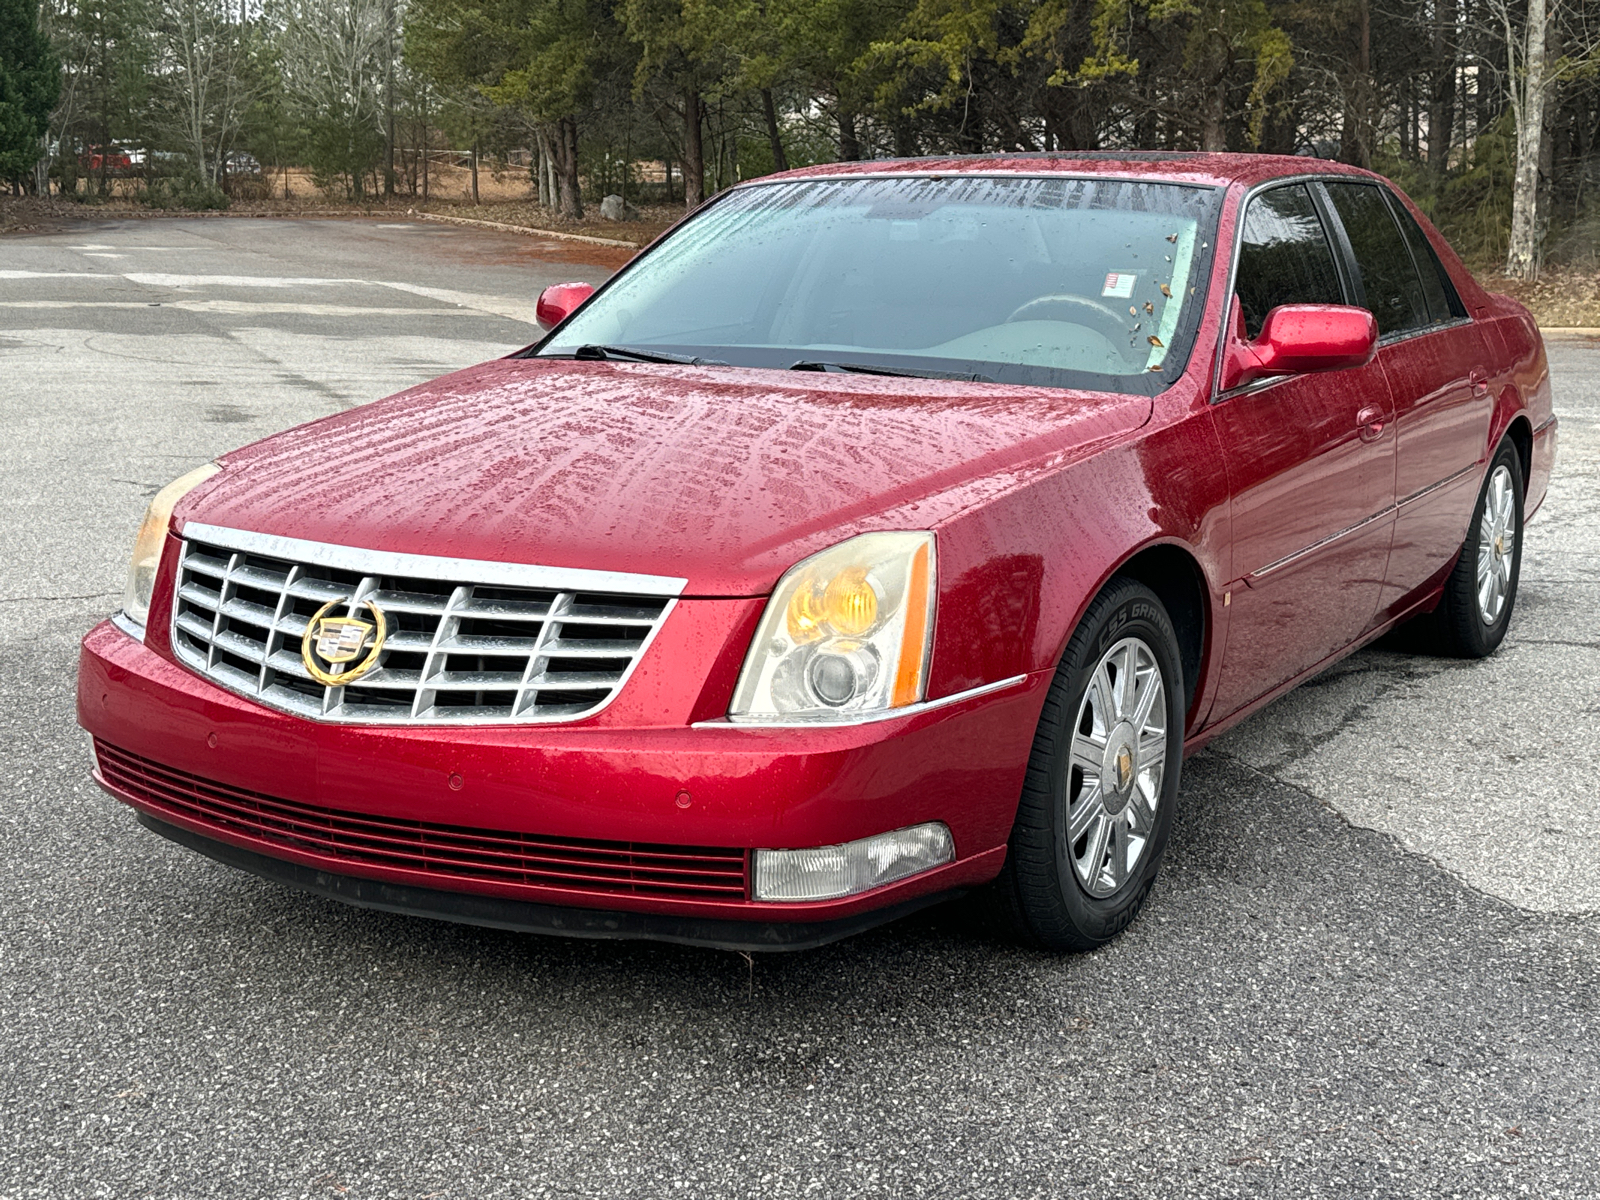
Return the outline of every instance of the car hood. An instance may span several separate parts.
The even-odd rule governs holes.
[[[505,359],[462,371],[383,400],[285,432],[224,457],[224,471],[181,503],[176,519],[385,551],[685,577],[687,596],[764,595],[794,561],[860,531],[929,527],[1007,487],[1028,463],[1058,463],[1137,428],[1150,418],[1150,397],[920,379],[561,360]]]

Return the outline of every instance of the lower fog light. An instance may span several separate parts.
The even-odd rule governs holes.
[[[838,845],[794,850],[757,850],[754,854],[754,898],[759,901],[815,901],[832,899],[861,893],[953,861],[955,856],[952,835],[943,823],[931,822]]]

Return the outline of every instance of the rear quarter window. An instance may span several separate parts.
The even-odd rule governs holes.
[[[1466,309],[1432,245],[1414,218],[1397,197],[1390,193],[1388,197],[1393,213],[1411,250],[1427,303],[1432,323],[1439,324],[1466,317]]]

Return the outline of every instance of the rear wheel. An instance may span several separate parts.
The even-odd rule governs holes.
[[[1482,658],[1494,652],[1503,640],[1511,618],[1519,583],[1523,525],[1523,482],[1520,457],[1511,441],[1503,440],[1493,459],[1480,492],[1460,556],[1445,586],[1440,604],[1433,617],[1434,630],[1443,652],[1465,658]]]
[[[1177,791],[1183,735],[1183,684],[1176,636],[1162,602],[1141,583],[1117,579],[1094,600],[1070,642],[1045,702],[1003,871],[995,887],[1012,930],[1050,950],[1089,950],[1109,941],[1135,918],[1153,885],[1165,849]]]

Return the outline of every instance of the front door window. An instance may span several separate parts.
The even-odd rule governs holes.
[[[1306,185],[1292,185],[1267,191],[1252,200],[1245,216],[1236,286],[1249,339],[1256,338],[1270,309],[1292,303],[1343,304],[1345,300],[1331,245]]]

